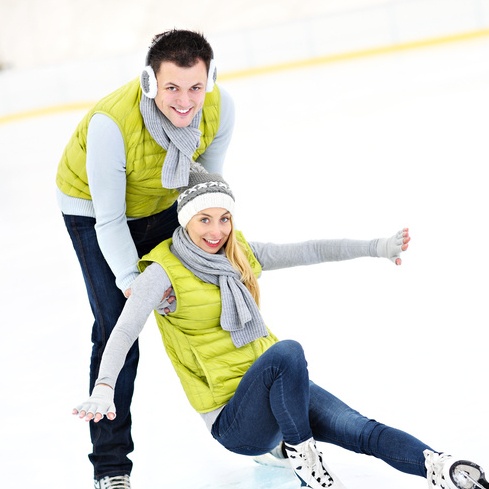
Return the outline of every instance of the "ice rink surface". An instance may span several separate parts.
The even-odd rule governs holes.
[[[487,172],[489,95],[489,38],[349,60],[222,82],[236,101],[237,123],[224,174],[233,187],[238,203],[237,223],[249,240],[288,242],[320,238],[372,238],[389,236],[405,226],[413,238],[399,268],[387,260],[370,258],[265,273],[261,280],[265,321],[280,338],[295,338],[304,345],[312,379],[366,415],[413,434],[438,450],[474,460],[489,468],[487,390],[488,262],[484,252],[489,241]],[[0,414],[3,420],[1,448],[2,488],[81,489],[91,487],[92,469],[87,457],[90,447],[87,426],[71,415],[71,409],[86,397],[92,320],[81,275],[56,203],[54,178],[60,154],[84,110],[23,119],[0,125],[0,194],[2,231],[1,258],[2,337]],[[299,487],[290,471],[260,467],[251,460],[227,452],[211,438],[199,416],[189,406],[170,365],[151,317],[140,339],[142,352],[133,407],[135,449],[132,482],[133,489],[255,489]],[[401,474],[376,459],[322,444],[328,464],[349,489],[421,489],[427,486],[423,479]]]

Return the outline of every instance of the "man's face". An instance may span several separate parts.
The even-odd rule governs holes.
[[[207,70],[204,62],[200,58],[194,66],[185,68],[179,67],[175,64],[171,62],[163,62],[160,66],[159,70],[156,74],[158,90],[154,100],[159,110],[177,127],[184,127],[189,126],[195,115],[202,107],[204,103],[206,93],[207,75]]]

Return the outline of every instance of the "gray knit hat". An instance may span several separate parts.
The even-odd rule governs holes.
[[[188,186],[180,189],[180,194],[177,200],[177,207],[178,219],[181,226],[185,228],[192,217],[196,214],[205,209],[214,207],[223,208],[233,214],[235,200],[232,192],[229,186],[222,176],[216,173],[198,172],[191,171],[189,175],[189,181]]]

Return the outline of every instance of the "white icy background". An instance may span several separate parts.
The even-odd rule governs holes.
[[[489,107],[489,40],[476,40],[249,77],[221,81],[236,101],[237,125],[224,172],[238,199],[237,223],[249,239],[284,242],[318,238],[372,238],[389,235],[408,225],[413,240],[400,268],[385,260],[367,259],[266,273],[261,280],[265,320],[281,338],[295,338],[303,344],[309,361],[311,378],[368,416],[410,432],[432,446],[489,465],[487,401],[487,259],[489,194],[487,188],[487,134]],[[2,488],[31,487],[42,489],[92,488],[87,425],[71,415],[71,408],[86,397],[92,319],[78,265],[56,204],[54,177],[62,149],[85,109],[14,120],[0,125],[1,270],[2,340],[0,401]],[[151,318],[140,339],[142,353],[133,407],[135,445],[132,488],[234,489],[293,488],[298,485],[289,471],[260,467],[248,458],[229,453],[212,439],[198,415],[188,406]],[[401,474],[378,460],[322,444],[327,461],[348,488],[426,488],[425,480]],[[29,94],[50,92],[50,76],[41,70],[28,74],[17,91]],[[27,106],[25,98],[18,98],[19,110]],[[84,69],[74,64],[75,76]]]

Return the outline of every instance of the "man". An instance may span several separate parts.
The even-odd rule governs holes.
[[[190,166],[197,160],[207,171],[221,173],[234,125],[234,105],[229,95],[214,83],[216,74],[212,48],[202,34],[185,30],[172,30],[156,36],[147,54],[146,65],[140,76],[99,101],[83,118],[66,147],[58,167],[56,179],[58,202],[81,267],[94,319],[92,334],[93,344],[90,369],[90,393],[98,375],[99,365],[106,342],[130,294],[132,281],[138,276],[137,261],[156,245],[171,236],[178,223],[175,203],[179,188],[187,185]],[[133,449],[130,408],[139,355],[137,342],[130,350],[116,388],[117,419],[111,422],[89,423],[93,450],[89,457],[94,467],[95,489],[129,489],[132,463],[128,456]]]

